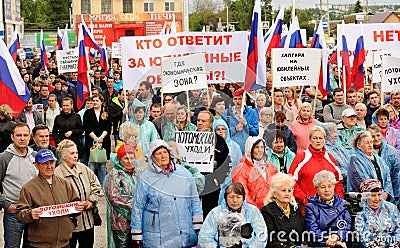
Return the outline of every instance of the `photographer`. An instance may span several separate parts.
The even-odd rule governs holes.
[[[256,207],[245,202],[245,191],[243,185],[238,182],[230,184],[227,188],[224,195],[225,201],[223,201],[221,205],[216,207],[208,214],[200,231],[198,241],[198,247],[204,248],[227,247],[265,247],[267,239],[267,229],[265,223],[261,214]]]
[[[382,190],[382,185],[380,181],[376,179],[370,179],[362,182],[360,186],[361,192],[371,192],[371,198],[362,201],[363,211],[358,214],[355,221],[355,229],[362,238],[363,247],[399,247],[400,235],[400,214],[396,206],[393,204],[384,200]]]
[[[315,174],[313,181],[314,185],[316,188],[317,192],[315,196],[309,198],[306,208],[305,222],[307,231],[309,232],[312,239],[312,245],[315,246],[342,247],[346,247],[346,240],[348,231],[350,231],[351,223],[350,213],[348,211],[344,211],[346,202],[334,193],[335,185],[337,182],[335,176],[331,171],[324,170]]]

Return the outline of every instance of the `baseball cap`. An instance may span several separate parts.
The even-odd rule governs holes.
[[[39,151],[38,151],[35,157],[35,162],[38,163],[44,163],[51,160],[57,160],[52,151],[48,149],[43,149]]]
[[[353,109],[354,108],[349,108],[347,109],[346,109],[343,111],[341,116],[344,117],[357,116],[357,115]]]
[[[40,77],[44,79],[45,77],[47,80],[48,76],[47,74],[44,74]]]

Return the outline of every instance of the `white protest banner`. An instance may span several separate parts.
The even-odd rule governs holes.
[[[75,213],[80,213],[79,211],[75,210],[75,207],[80,203],[78,202],[70,202],[72,203],[67,203],[63,204],[46,206],[39,207],[40,210],[42,210],[42,215],[41,213],[40,217],[55,217],[72,214]]]
[[[373,74],[372,82],[375,83],[380,83],[381,81],[381,57],[387,56],[400,57],[400,50],[379,50],[381,51],[377,51],[373,52],[373,57],[372,76]]]
[[[156,86],[161,87],[161,62],[164,57],[180,57],[201,52],[205,52],[208,83],[221,83],[244,82],[247,57],[247,32],[213,32],[209,33],[191,32],[187,33],[177,33],[173,35],[140,36],[128,37],[121,37],[122,55],[122,69],[124,77],[124,85],[125,89],[137,89],[140,82],[145,80]]]
[[[42,104],[33,104],[32,106],[32,110],[35,111],[36,111],[42,116],[42,120],[44,120],[44,105]]]
[[[391,92],[391,91],[396,89],[400,89],[400,58],[388,56],[384,57],[382,57],[382,81],[381,88],[382,92]]]
[[[79,55],[78,48],[73,48],[75,49],[69,49],[68,51],[64,50],[58,50],[56,51],[57,63],[58,71],[59,73],[76,72],[78,71],[78,63]]]
[[[370,24],[343,24],[339,24],[337,27],[337,45],[338,49],[342,49],[342,34],[344,34],[346,38],[349,51],[350,63],[352,65],[354,56],[354,52],[356,45],[357,40],[363,33],[364,39],[364,48],[366,57],[366,61],[363,66],[372,66],[372,55],[374,51],[383,50],[394,50],[400,48],[400,23],[372,23]],[[342,53],[340,50],[340,57]]]
[[[272,50],[272,62],[273,87],[282,87],[295,86],[310,85],[314,86],[318,83],[321,63],[321,49],[309,48],[276,48]]]
[[[176,131],[175,134],[175,140],[177,144],[179,154],[179,158],[183,161],[191,165],[196,167],[200,172],[211,173],[213,172],[214,164],[214,156],[215,138],[215,134],[212,132],[183,131]]]
[[[163,59],[161,66],[162,70],[161,72],[162,84],[162,88],[164,93],[172,93],[185,91],[189,89],[191,90],[202,89],[207,88],[207,78],[205,66],[205,53],[198,53],[196,54],[188,55],[188,56]]]
[[[119,42],[112,42],[112,46],[111,57],[114,58],[121,58],[122,56],[121,43]]]

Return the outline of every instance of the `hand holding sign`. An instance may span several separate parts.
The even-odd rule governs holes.
[[[33,209],[32,209],[31,213],[32,219],[36,220],[39,219],[41,214],[42,214],[42,210],[38,209],[40,208],[35,208]]]

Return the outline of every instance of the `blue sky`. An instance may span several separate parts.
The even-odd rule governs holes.
[[[315,5],[320,3],[320,0],[295,0],[296,2],[296,7],[299,8],[306,8],[315,7]],[[287,7],[292,5],[292,0],[272,0],[272,4],[274,9],[276,9],[283,5]],[[400,4],[399,0],[368,0],[368,4],[370,5],[383,4]],[[356,2],[356,0],[329,0],[329,4],[352,4]],[[366,5],[366,0],[362,0],[362,5]],[[322,4],[326,4],[327,0],[322,0]]]

